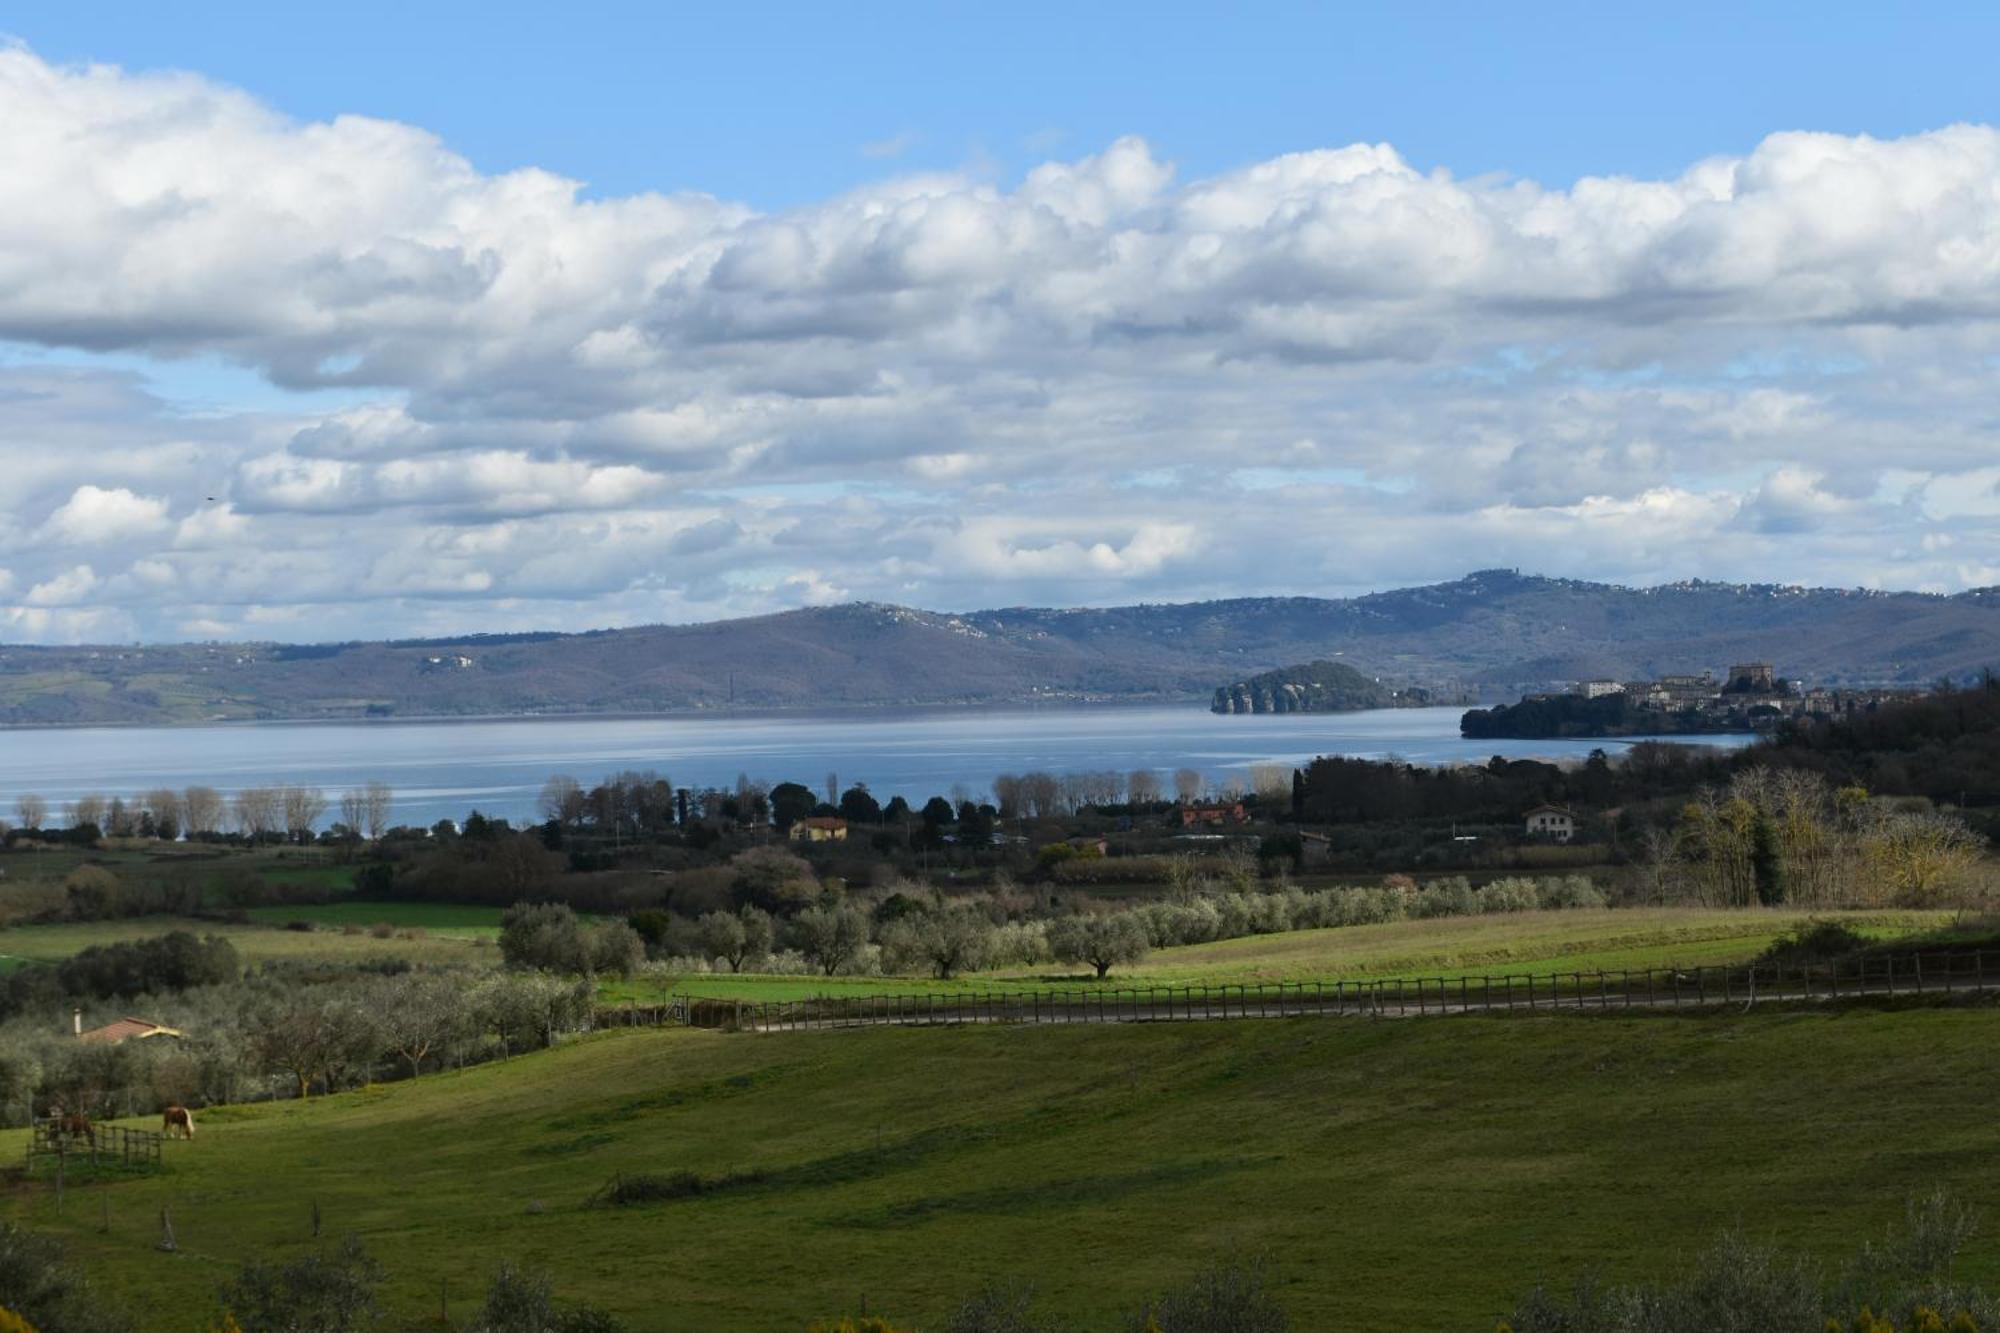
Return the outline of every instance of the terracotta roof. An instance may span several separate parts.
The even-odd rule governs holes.
[[[798,821],[808,827],[827,829],[843,828],[847,827],[847,822],[844,818],[834,817],[822,817],[814,816]]]
[[[115,1044],[131,1039],[140,1039],[162,1036],[179,1038],[184,1035],[181,1031],[151,1021],[130,1017],[124,1017],[109,1024],[80,1033],[77,1038],[82,1041]]]
[[[1545,804],[1534,807],[1526,812],[1526,817],[1547,813],[1561,815],[1567,817],[1573,817],[1572,812],[1566,808]]]

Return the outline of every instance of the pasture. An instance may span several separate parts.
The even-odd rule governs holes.
[[[113,920],[21,926],[0,929],[0,970],[30,964],[59,962],[91,946],[152,937],[179,930],[228,938],[248,966],[268,961],[330,960],[352,962],[388,958],[420,963],[499,962],[498,948],[487,947],[496,931],[472,927],[421,928],[422,935],[377,937],[361,924],[388,920],[387,905],[366,905],[384,909],[360,912],[355,934],[334,923],[308,931],[288,929],[279,923],[308,917],[314,909],[285,908],[270,922],[243,923],[170,916],[150,916]]]
[[[1474,975],[1492,972],[1526,974],[1745,962],[1805,921],[1838,920],[1864,934],[1890,938],[1947,928],[1954,916],[1948,912],[1897,911],[1809,913],[1795,910],[1670,908],[1629,908],[1437,918],[1262,935],[1154,951],[1140,964],[1116,969],[1105,985],[1132,987],[1235,984]],[[606,982],[606,999],[649,1003],[676,989],[711,998],[763,1001],[894,993],[1064,989],[1093,984],[1089,970],[1054,964],[1031,969],[1005,968],[941,982],[927,977],[826,977],[707,973],[633,982]]]
[[[2000,1010],[1987,1006],[1662,1017],[1461,1018],[1413,1022],[1317,1019],[1214,1025],[727,1034],[667,1030],[605,1033],[531,1056],[319,1100],[205,1110],[194,1143],[170,1143],[160,1176],[72,1189],[61,1215],[47,1187],[17,1185],[0,1197],[3,1214],[61,1234],[107,1289],[153,1312],[148,1328],[200,1329],[216,1286],[241,1259],[305,1253],[316,1202],[330,1237],[355,1231],[389,1270],[393,1327],[433,1327],[442,1291],[454,1319],[469,1316],[484,1278],[505,1259],[550,1267],[562,1292],[608,1306],[639,1328],[800,1330],[813,1316],[867,1309],[933,1328],[954,1300],[990,1277],[1031,1277],[1052,1305],[1108,1329],[1142,1297],[1221,1254],[1268,1253],[1299,1328],[1486,1329],[1537,1276],[1656,1274],[1728,1223],[1836,1257],[1888,1224],[1907,1191],[1943,1181],[2000,1220],[2000,1159],[1988,1110],[2000,1090]],[[621,1208],[589,1203],[616,1173],[695,1171],[713,1187],[699,1196]],[[1990,1284],[2000,1273],[1990,1227],[1960,1275]],[[161,1206],[170,1207],[181,1253],[154,1252]],[[0,1154],[23,1150],[17,1130],[0,1136]]]

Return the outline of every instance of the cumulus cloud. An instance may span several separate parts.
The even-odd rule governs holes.
[[[161,499],[137,495],[126,487],[104,488],[87,484],[78,487],[66,502],[52,512],[43,528],[44,539],[67,544],[95,544],[113,542],[154,534],[167,526],[167,503]]]
[[[1192,180],[1139,136],[1036,167],[1012,185],[957,173],[898,174],[773,215],[687,189],[598,200],[547,169],[484,174],[422,128],[354,116],[304,124],[199,76],[60,66],[13,46],[0,54],[0,280],[0,369],[0,549],[14,573],[7,623],[18,633],[183,632],[280,625],[340,634],[689,618],[856,596],[948,606],[1364,589],[1498,563],[1607,578],[1748,577],[1953,588],[1979,576],[1997,517],[1989,385],[2000,309],[2000,130],[1963,124],[1897,139],[1790,132],[1656,180],[1604,176],[1555,185],[1423,168],[1387,144],[1331,145]],[[293,408],[190,413],[172,399],[174,364],[246,367],[293,395]]]

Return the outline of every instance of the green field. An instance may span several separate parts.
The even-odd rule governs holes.
[[[399,928],[418,928],[435,935],[492,940],[497,939],[504,909],[479,905],[414,902],[373,902],[348,899],[325,904],[262,907],[249,909],[246,914],[257,923],[281,926],[292,921],[306,921],[336,929],[351,925],[366,928],[385,923]]]
[[[1951,912],[1834,912],[1637,908],[1444,918],[1264,935],[1156,951],[1137,966],[1118,968],[1105,985],[1127,987],[1345,980],[1508,972],[1517,975],[1745,962],[1804,921],[1835,920],[1883,938],[1942,928],[1952,920]],[[1096,985],[1089,972],[1055,965],[1030,970],[1004,969],[940,982],[927,978],[878,978],[697,974],[645,983],[606,983],[607,998],[646,1003],[675,990],[717,998],[772,1001],[828,996],[944,991],[1071,989]]]
[[[315,1200],[331,1236],[354,1230],[388,1267],[396,1327],[430,1327],[444,1282],[455,1319],[470,1315],[479,1283],[503,1259],[550,1266],[563,1293],[605,1304],[640,1329],[799,1330],[812,1316],[866,1308],[934,1328],[953,1300],[992,1276],[1030,1276],[1054,1305],[1108,1329],[1145,1294],[1226,1253],[1267,1252],[1299,1329],[1486,1329],[1534,1279],[1591,1268],[1618,1279],[1659,1273],[1733,1221],[1757,1235],[1840,1257],[1890,1222],[1908,1191],[1942,1182],[2000,1218],[2000,1150],[1990,1110],[2000,1092],[2000,1012],[1990,1007],[1695,1016],[1324,1020],[1060,1028],[893,1030],[747,1035],[649,1030],[603,1034],[546,1053],[334,1098],[205,1111],[195,1143],[171,1143],[162,1176],[70,1190],[63,1215],[46,1185],[19,1185],[0,1198],[0,1212],[62,1234],[107,1288],[152,1312],[148,1329],[195,1330],[237,1260],[306,1252]],[[694,1199],[613,1210],[586,1202],[615,1172],[761,1173],[760,1179]],[[1959,1275],[1991,1283],[2000,1273],[1990,1227]],[[155,1252],[160,1207],[170,1206],[182,1253]],[[0,1136],[0,1154],[21,1152],[19,1131]]]
[[[391,958],[420,962],[498,961],[498,949],[481,948],[482,937],[496,933],[470,925],[448,926],[435,931],[426,926],[423,938],[375,938],[364,928],[386,918],[383,911],[360,912],[354,924],[365,926],[361,933],[347,935],[338,923],[309,932],[284,929],[281,924],[244,924],[165,916],[0,928],[0,968],[26,964],[59,962],[90,946],[156,936],[176,930],[229,938],[245,963],[311,959],[348,960]],[[275,923],[304,918],[308,913],[335,911],[334,907],[273,909]],[[457,909],[425,908],[449,914]]]

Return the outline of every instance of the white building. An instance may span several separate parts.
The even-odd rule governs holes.
[[[1528,811],[1526,815],[1526,831],[1529,836],[1545,837],[1558,842],[1567,843],[1574,837],[1575,818],[1568,810],[1550,805],[1542,805]]]

